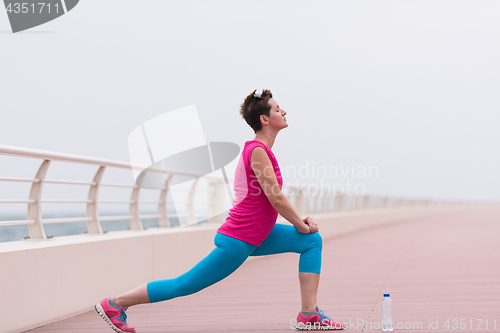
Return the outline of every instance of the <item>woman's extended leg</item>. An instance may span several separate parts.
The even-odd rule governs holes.
[[[214,239],[216,247],[203,259],[187,272],[175,278],[152,281],[126,293],[120,295],[115,298],[117,304],[124,307],[128,307],[139,304],[158,302],[195,293],[225,278],[237,269],[247,258],[256,246],[228,236],[217,233]]]
[[[317,300],[317,293],[321,268],[322,239],[319,233],[301,234],[295,227],[290,225],[276,224],[269,236],[263,242],[263,243],[252,252],[251,256],[259,256],[289,252],[300,253],[299,266],[299,276],[302,304],[302,311],[310,312],[316,310]]]
[[[175,278],[152,281],[147,284],[147,292],[149,300],[152,303],[166,300],[195,293],[225,278],[237,269],[248,257],[256,247],[256,246],[228,236],[217,233],[214,239],[216,247],[203,259],[187,272]]]
[[[128,307],[139,304],[150,303],[147,291],[147,283],[137,288],[123,294],[115,297],[115,300],[117,304],[124,307]]]
[[[216,248],[208,255],[187,272],[175,278],[152,281],[137,288],[116,297],[115,300],[117,304],[124,307],[128,307],[139,304],[159,302],[177,297],[191,294],[199,291],[225,278],[237,269],[247,258],[252,251],[256,246],[247,243],[222,234],[216,234],[214,241]]]
[[[125,312],[129,306],[151,302],[157,302],[195,293],[225,278],[237,269],[248,257],[256,247],[256,246],[228,236],[217,233],[214,239],[216,247],[203,259],[187,272],[175,278],[152,281],[133,290],[113,298],[108,298],[95,305],[95,310],[116,332],[135,333],[135,328],[127,324]]]

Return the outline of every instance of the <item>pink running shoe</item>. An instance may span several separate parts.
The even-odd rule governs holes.
[[[134,327],[128,326],[126,320],[128,316],[124,313],[128,308],[120,306],[117,308],[113,307],[110,303],[110,297],[100,302],[99,304],[95,305],[95,309],[98,314],[104,319],[115,332],[120,333],[132,333],[136,332]]]
[[[305,316],[302,312],[299,312],[297,319],[297,323],[294,327],[298,330],[341,330],[345,328],[343,323],[334,321],[321,310],[316,306],[316,312],[309,316]]]

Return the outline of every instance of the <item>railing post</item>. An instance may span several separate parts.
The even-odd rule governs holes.
[[[353,205],[352,201],[353,203],[353,198],[351,194],[347,194],[346,196],[345,209],[346,211],[350,211],[353,210]]]
[[[365,209],[369,209],[370,207],[370,196],[366,195],[365,195],[362,200],[362,208]]]
[[[345,209],[345,196],[344,194],[339,192],[340,193],[336,193],[335,198],[335,210],[338,211],[344,211]]]
[[[360,204],[360,197],[354,194],[353,197],[354,210],[359,210],[361,205]]]
[[[330,193],[328,196],[328,212],[332,212],[335,211],[334,204],[335,206],[335,197],[336,197],[335,193]]]
[[[90,186],[88,195],[88,199],[93,201],[87,204],[86,209],[86,216],[92,218],[92,220],[87,221],[88,233],[95,233],[99,234],[103,233],[100,223],[99,219],[98,208],[98,197],[101,179],[105,170],[105,166],[100,166],[97,171],[94,177],[92,182],[96,184]]]
[[[130,225],[130,229],[133,230],[143,230],[143,227],[140,219],[139,206],[139,198],[141,186],[135,186],[132,191],[129,208],[129,215],[134,216],[134,217],[129,219]],[[138,179],[135,184],[142,184],[142,179]],[[140,177],[144,175],[146,174],[144,173],[139,176]]]
[[[194,197],[197,184],[200,178],[196,178],[193,182],[193,183],[190,189],[187,200],[186,213],[186,224],[188,225],[195,224],[196,222],[194,211]]]
[[[325,208],[326,202],[325,203],[326,198],[326,195],[322,194],[320,194],[318,199],[319,203],[319,208],[318,213],[323,213],[327,210]]]
[[[27,219],[37,221],[33,224],[29,224],[28,227],[31,240],[32,239],[46,239],[46,237],[42,222],[41,211],[41,201],[43,185],[46,173],[48,168],[50,164],[50,160],[45,159],[40,166],[36,174],[35,179],[39,179],[39,182],[34,182],[31,187],[29,195],[29,199],[35,200],[34,202],[28,204],[27,213]]]
[[[356,197],[351,194],[348,194],[347,197],[347,211],[356,210]]]
[[[322,196],[321,213],[325,213],[329,211],[329,199],[330,199],[329,195],[323,194]]]
[[[319,192],[315,194],[313,203],[313,207],[314,211],[310,213],[312,214],[316,214],[321,213],[321,204],[322,196]]]
[[[311,196],[312,208],[311,214],[316,214],[320,212],[321,200],[320,200],[321,198],[319,193],[317,193],[313,196]]]
[[[295,196],[295,200],[296,208],[299,213],[299,214],[304,215],[308,213],[307,208],[307,201],[306,201],[304,192],[302,188],[298,187],[299,188],[295,188],[296,193]]]
[[[208,208],[209,216],[208,223],[212,223],[217,224],[224,222],[225,218],[225,213],[219,213],[224,210],[225,206],[224,204],[225,200],[225,184],[223,180],[209,181],[208,200]]]
[[[309,201],[309,206],[308,204],[310,214],[317,214],[318,212],[318,204],[319,200],[318,200],[320,195],[317,192],[315,195],[311,195],[311,194],[308,195]]]
[[[164,186],[161,191],[159,200],[158,213],[160,215],[158,219],[158,226],[161,227],[170,227],[170,226],[167,209],[167,196],[169,189],[169,182],[173,176],[174,175],[170,174],[166,181]]]

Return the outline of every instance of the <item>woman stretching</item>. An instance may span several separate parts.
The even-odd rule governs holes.
[[[271,149],[280,130],[288,127],[285,117],[287,113],[281,109],[268,89],[261,92],[255,91],[246,97],[240,109],[240,114],[255,132],[255,139],[245,143],[236,171],[234,188],[236,192],[235,205],[230,209],[228,218],[218,229],[214,239],[215,248],[203,259],[187,272],[175,278],[152,281],[135,289],[113,298],[106,298],[95,306],[96,312],[117,332],[135,332],[135,329],[127,324],[125,311],[128,307],[139,304],[159,302],[195,293],[224,279],[237,269],[250,256],[258,256],[289,252],[300,253],[299,266],[299,278],[302,306],[297,318],[296,328],[310,330],[343,329],[342,323],[334,321],[316,306],[317,295],[321,266],[322,239],[318,231],[318,226],[310,216],[303,219],[281,191],[283,182],[278,163]],[[278,213],[293,225],[276,224]]]

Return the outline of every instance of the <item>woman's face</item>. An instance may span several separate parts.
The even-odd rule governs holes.
[[[282,109],[281,109],[276,101],[272,98],[268,99],[268,104],[272,106],[271,107],[269,118],[269,125],[279,131],[280,130],[284,128],[288,127],[288,123],[286,121],[286,117],[285,117],[287,113]]]

